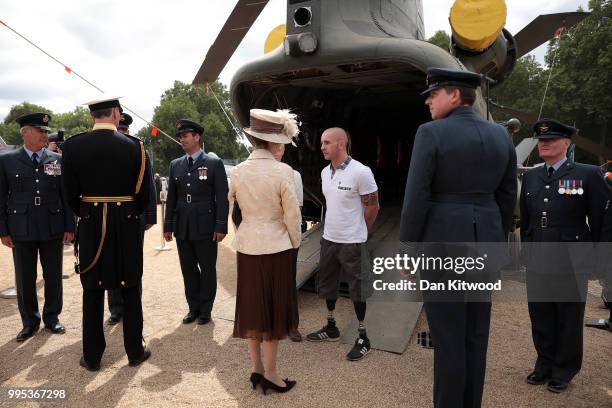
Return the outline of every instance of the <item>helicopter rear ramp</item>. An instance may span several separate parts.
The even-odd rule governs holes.
[[[422,302],[410,291],[398,291],[391,293],[387,291],[381,292],[375,291],[373,296],[368,299],[365,323],[372,348],[380,350],[401,354],[406,350],[422,309]],[[368,248],[372,257],[395,257],[398,249],[399,230],[401,211],[401,207],[387,207],[383,205],[368,241]],[[348,344],[353,344],[356,337],[358,321],[354,319],[346,328],[342,330],[341,342]],[[374,277],[385,282],[398,282],[397,271],[388,271]]]
[[[385,292],[376,292],[368,301],[366,320],[366,324],[372,347],[376,349],[401,354],[405,351],[422,309],[422,303],[408,292],[400,291],[393,293]],[[394,257],[397,252],[401,208],[397,206],[388,206],[383,205],[368,241],[368,249],[372,257]],[[303,235],[302,243],[298,255],[296,285],[299,290],[318,270],[320,251],[320,241],[323,231],[323,224],[318,224]],[[235,317],[235,295],[217,304],[213,313],[216,318],[233,321]],[[342,335],[341,342],[353,344],[357,331],[357,320],[349,323],[347,327],[341,330]],[[397,282],[396,271],[388,271],[381,275],[377,275],[376,279],[392,282]]]

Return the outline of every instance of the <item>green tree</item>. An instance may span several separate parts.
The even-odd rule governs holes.
[[[435,32],[433,36],[428,39],[427,42],[431,43],[447,51],[449,50],[450,44],[450,38],[449,34],[442,30],[440,30]]]
[[[58,114],[53,121],[53,129],[64,129],[66,137],[70,136],[90,130],[91,130],[93,123],[89,110],[83,107],[76,107],[74,110],[66,113]]]
[[[187,118],[202,124],[204,128],[203,143],[205,152],[213,152],[223,159],[240,159],[246,157],[246,150],[239,143],[233,128],[221,110],[214,96],[216,95],[220,103],[224,105],[229,113],[229,94],[224,85],[218,82],[210,84],[212,92],[206,93],[204,87],[189,85],[176,80],[173,87],[165,91],[161,98],[160,104],[155,108],[152,123],[158,128],[166,132],[173,139],[176,120],[183,118]],[[161,174],[166,174],[170,161],[184,154],[181,146],[159,131],[156,137],[151,137],[151,127],[144,127],[138,134],[144,141],[153,159],[154,171]]]
[[[20,104],[14,105],[4,120],[0,125],[0,133],[8,144],[19,145],[23,143],[19,130],[19,126],[15,121],[16,118],[25,114],[36,112],[44,112],[49,113],[52,117],[50,124],[53,133],[60,129],[64,129],[66,138],[78,133],[91,129],[93,123],[88,110],[83,107],[77,107],[72,111],[60,114],[54,114],[51,110],[44,107],[27,102],[23,102]]]
[[[27,102],[23,102],[20,104],[12,106],[8,114],[5,118],[2,124],[0,124],[0,134],[8,144],[15,145],[21,145],[23,142],[20,132],[20,127],[15,121],[16,118],[29,113],[40,112],[49,113],[53,118],[54,116],[52,111],[44,107]]]
[[[508,79],[498,86],[491,89],[491,96],[494,101],[502,105],[511,106],[515,108],[532,111],[538,109],[543,95],[545,82],[544,70],[542,66],[536,61],[534,56],[530,55],[518,60],[512,73]]]
[[[612,148],[611,128],[610,123],[612,116],[612,72],[609,68],[612,64],[612,0],[590,0],[591,15],[579,24],[563,33],[560,38],[551,40],[545,59],[547,66],[543,67],[531,56],[524,57],[518,61],[512,74],[506,81],[491,91],[491,96],[494,101],[506,106],[529,112],[537,116],[542,109],[542,117],[553,117],[580,129],[580,135]],[[576,161],[599,164],[602,159],[612,159],[597,157],[578,148],[576,152]],[[523,128],[514,141],[531,135],[531,127],[523,122]],[[508,119],[511,115],[495,112],[496,119],[503,120]],[[548,90],[542,107],[542,99],[548,82]]]
[[[612,63],[612,0],[590,0],[591,15],[575,27],[563,33],[560,38],[551,41],[546,57],[547,64],[551,65],[555,58],[544,112],[548,115],[556,117],[567,123],[576,125],[580,130],[580,135],[612,148],[612,127],[610,123],[612,119],[612,73],[610,69]],[[581,153],[579,159],[598,163],[601,159]]]
[[[546,77],[546,70],[536,61],[534,56],[529,55],[518,60],[512,73],[507,79],[498,86],[491,89],[491,99],[496,103],[508,107],[524,111],[537,116],[541,103],[544,92]],[[522,120],[521,122],[522,126],[520,132],[514,135],[515,144],[519,142],[525,137],[531,137],[532,133],[531,129],[532,125]],[[514,115],[493,109],[495,119],[499,121],[504,121],[510,119]]]

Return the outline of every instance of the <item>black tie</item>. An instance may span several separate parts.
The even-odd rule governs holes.
[[[32,160],[35,167],[38,167],[38,160],[37,160],[38,158],[37,153],[33,153],[32,156]]]
[[[190,157],[188,159],[188,166],[190,169],[193,165],[193,159],[194,158]]]
[[[550,166],[548,169],[548,176],[549,178],[552,177],[552,176],[555,171],[554,167]]]

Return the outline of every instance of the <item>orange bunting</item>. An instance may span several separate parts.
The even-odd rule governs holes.
[[[151,130],[151,136],[153,137],[157,137],[158,129],[155,127],[154,126]]]
[[[69,66],[64,66],[64,68],[67,73],[71,73],[72,72],[71,68],[67,67]]]

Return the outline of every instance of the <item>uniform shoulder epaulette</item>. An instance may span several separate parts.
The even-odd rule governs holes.
[[[140,142],[143,140],[137,136],[129,134],[125,134],[125,136],[127,136],[131,138],[136,140],[136,141]]]
[[[213,162],[218,161],[222,163],[223,163],[222,159],[219,157],[212,156],[208,155],[208,158],[213,161]]]
[[[80,132],[82,133],[78,133],[67,138],[64,143],[69,141],[76,137],[84,135],[88,133],[89,132]]]
[[[50,157],[61,158],[62,156],[62,155],[56,152],[55,152],[48,150],[47,150],[46,154]]]

